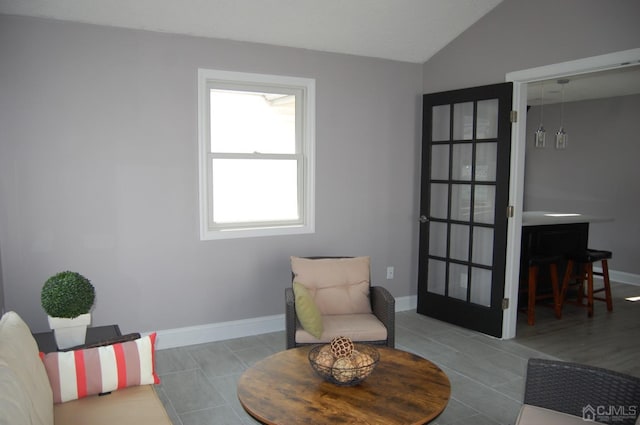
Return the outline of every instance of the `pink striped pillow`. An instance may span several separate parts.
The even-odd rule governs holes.
[[[132,341],[100,347],[64,352],[41,354],[53,392],[54,403],[60,403],[131,386],[161,383],[154,370],[154,351],[156,332]]]

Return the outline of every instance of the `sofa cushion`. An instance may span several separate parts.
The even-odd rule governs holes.
[[[166,412],[152,385],[144,385],[124,389],[102,396],[90,396],[82,399],[54,405],[56,425],[173,425]]]
[[[37,344],[31,333],[30,329],[16,312],[6,312],[0,320],[0,363],[3,368],[11,369],[12,375],[5,370],[2,379],[13,382],[4,382],[3,387],[11,387],[16,389],[14,394],[8,393],[3,401],[3,405],[15,404],[11,411],[0,410],[0,424],[5,419],[5,415],[13,414],[24,410],[25,396],[28,402],[26,408],[29,413],[29,424],[36,425],[53,425],[53,410],[52,393],[44,366],[40,360]],[[20,423],[17,419],[15,423]]]
[[[323,321],[320,312],[308,291],[303,285],[297,282],[293,282],[293,288],[295,299],[295,305],[296,315],[301,324],[304,329],[316,338],[320,338],[323,332]]]
[[[372,341],[379,341],[386,340],[387,336],[387,330],[383,323],[373,314],[350,314],[346,315],[327,315],[323,316],[324,331],[320,338],[316,338],[302,328],[296,329],[295,342],[304,344],[309,343],[321,343],[328,342],[335,337],[344,335],[348,335],[352,340],[361,342]]]
[[[585,422],[582,417],[575,416],[560,412],[535,406],[524,404],[521,409],[516,421],[516,425],[538,425],[543,424],[566,425],[583,425],[587,423],[598,425],[601,422],[592,422],[594,421]]]
[[[4,362],[0,362],[0,424],[5,425],[31,425],[30,412],[30,402],[28,397],[17,376]]]
[[[42,355],[53,393],[53,403],[60,403],[102,393],[108,392],[132,386],[159,383],[159,379],[154,370],[154,349],[156,333],[130,341],[99,347],[63,352],[54,352]]]
[[[369,295],[370,289],[370,257],[315,259],[309,259],[297,257],[291,257],[291,266],[295,281],[305,286],[313,298],[321,314],[328,315],[371,313],[371,303]]]

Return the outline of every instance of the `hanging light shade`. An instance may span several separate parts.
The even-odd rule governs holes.
[[[534,134],[534,148],[544,148],[546,144],[545,143],[546,130],[544,129],[543,122],[544,95],[544,84],[542,81],[541,86],[541,94],[540,117],[540,123],[538,128]]]
[[[555,145],[556,149],[566,149],[568,141],[568,135],[564,128],[563,121],[564,99],[564,93],[565,85],[571,80],[567,79],[561,79],[556,82],[561,85],[561,96],[562,98],[560,108],[560,127],[556,135],[556,141]]]

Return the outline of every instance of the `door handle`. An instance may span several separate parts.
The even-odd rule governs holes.
[[[427,223],[429,221],[426,215],[421,215],[419,219],[420,223]]]

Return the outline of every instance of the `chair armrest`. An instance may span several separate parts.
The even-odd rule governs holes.
[[[589,405],[595,409],[599,406],[612,406],[624,408],[627,413],[631,412],[635,417],[627,420],[614,422],[618,424],[628,424],[633,425],[640,412],[640,378],[605,369],[581,364],[531,358],[528,363],[524,400],[525,404],[541,407],[577,416],[583,418],[583,409]],[[602,418],[595,417],[596,421],[603,422]]]
[[[288,349],[296,347],[295,340],[295,336],[297,325],[297,318],[295,308],[295,298],[293,290],[290,286],[285,289],[285,320],[286,342],[286,348]]]
[[[395,299],[386,288],[379,286],[371,286],[370,291],[370,295],[372,310],[375,316],[384,324],[387,329],[387,346],[394,348],[395,346]]]

